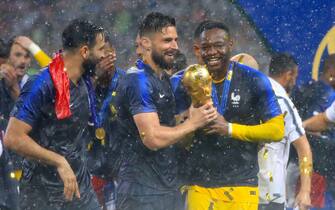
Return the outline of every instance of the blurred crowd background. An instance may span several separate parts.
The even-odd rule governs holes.
[[[189,64],[196,62],[193,56],[192,46],[193,32],[198,23],[205,19],[213,19],[220,20],[226,23],[232,32],[235,42],[234,53],[246,52],[254,56],[259,63],[261,71],[266,71],[270,57],[269,51],[266,47],[266,45],[248,18],[239,7],[238,5],[228,0],[171,0],[167,1],[159,0],[91,0],[87,1],[69,0],[18,0],[14,1],[8,0],[1,0],[0,5],[0,37],[6,40],[15,35],[25,35],[30,37],[44,50],[50,55],[57,51],[61,46],[60,34],[67,23],[73,19],[80,17],[86,17],[103,25],[110,33],[118,55],[118,65],[125,69],[133,65],[136,58],[134,51],[134,42],[136,35],[138,22],[148,13],[153,10],[158,11],[174,16],[177,21],[177,26],[180,39],[179,46],[182,53],[186,54]]]

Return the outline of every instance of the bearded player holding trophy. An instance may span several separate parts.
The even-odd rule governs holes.
[[[216,119],[216,111],[211,104],[206,104],[198,108],[190,108],[191,117],[185,123],[175,126],[174,112],[175,100],[169,81],[164,69],[169,69],[173,63],[178,48],[175,18],[159,13],[149,13],[142,21],[139,27],[139,43],[143,50],[142,57],[136,63],[136,67],[129,69],[124,79],[121,83],[116,100],[119,126],[117,130],[118,135],[127,146],[123,152],[126,156],[120,167],[117,191],[116,208],[124,210],[141,209],[170,210],[183,209],[183,204],[179,190],[180,185],[179,174],[179,149],[175,144],[188,134]]]

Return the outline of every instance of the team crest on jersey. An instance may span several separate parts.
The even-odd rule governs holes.
[[[234,90],[231,94],[231,103],[234,109],[235,108],[239,108],[240,104],[241,96],[239,94],[239,89],[234,89]]]

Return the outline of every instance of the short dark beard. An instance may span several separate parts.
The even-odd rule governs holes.
[[[88,59],[84,61],[82,65],[84,69],[84,74],[90,76],[94,76],[95,74],[96,67],[97,63],[95,60],[96,59]]]
[[[169,63],[165,61],[163,55],[159,54],[158,52],[153,49],[151,56],[153,61],[154,61],[154,63],[158,65],[161,69],[171,69],[173,66],[173,62]]]

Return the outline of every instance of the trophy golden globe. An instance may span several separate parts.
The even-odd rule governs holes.
[[[183,84],[191,98],[193,106],[197,108],[209,102],[212,102],[211,96],[212,88],[212,78],[209,73],[205,65],[194,64],[187,67],[184,74],[183,81],[182,79]]]
[[[212,79],[205,65],[194,64],[187,67],[184,74],[182,82],[186,90],[190,96],[192,101],[192,105],[195,107],[199,107],[209,102],[212,102],[211,96],[212,86]],[[194,136],[194,132],[184,137],[184,139],[178,144],[188,150],[191,148],[193,142]],[[188,115],[190,113],[182,113],[179,117],[184,118],[183,114],[184,115]],[[177,119],[178,122],[178,117]]]

